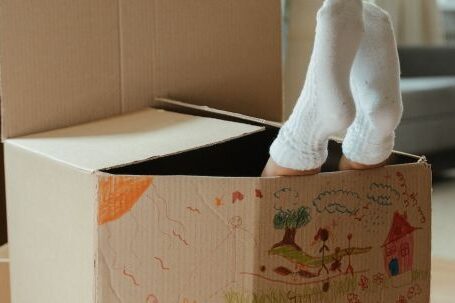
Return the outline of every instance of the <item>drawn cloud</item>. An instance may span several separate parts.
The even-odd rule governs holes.
[[[330,214],[336,214],[355,215],[358,211],[362,204],[362,201],[359,195],[355,192],[343,190],[339,189],[340,190],[332,190],[321,192],[312,202],[317,211],[320,213],[326,212]]]
[[[369,187],[369,193],[365,196],[369,201],[374,203],[380,206],[391,206],[394,201],[398,201],[400,198],[400,194],[395,188],[391,186],[386,184],[376,183],[372,183]]]

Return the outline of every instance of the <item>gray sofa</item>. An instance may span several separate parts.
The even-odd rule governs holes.
[[[429,155],[430,160],[434,160],[436,166],[455,165],[455,48],[419,48],[399,48],[402,73],[401,83],[404,107],[403,119],[397,131],[396,149],[412,153]],[[445,163],[441,163],[441,159],[446,159]],[[450,157],[454,158],[449,162]]]

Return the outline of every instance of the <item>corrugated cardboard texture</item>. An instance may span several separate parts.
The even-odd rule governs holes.
[[[98,241],[99,249],[97,290],[99,302],[177,302],[181,303],[288,302],[346,303],[371,302],[406,302],[429,303],[430,279],[431,214],[430,207],[431,171],[425,163],[383,167],[375,170],[328,173],[296,178],[227,178],[100,175],[98,183]]]
[[[9,265],[9,260],[8,247],[9,246],[5,245],[4,246],[0,246],[0,303],[10,303],[10,288]]]
[[[65,164],[89,171],[94,171],[160,157],[198,148],[237,138],[263,130],[263,127],[208,118],[187,115],[149,108],[141,111],[94,122],[15,139],[11,139],[7,141],[11,144]]]
[[[5,0],[1,3],[0,20],[0,56],[3,117],[3,138],[15,137],[77,124],[144,108],[152,103],[156,96],[171,97],[277,121],[281,120],[282,104],[281,91],[280,2],[275,0],[200,0],[196,1],[176,0],[102,0],[98,1],[46,0],[39,1]]]
[[[96,219],[96,213],[92,207],[96,202],[96,179],[93,175],[35,154],[5,143],[5,160],[8,209],[10,263],[12,295],[12,303],[31,302],[63,302],[70,303],[93,302],[95,277],[94,258],[96,247],[96,238],[93,225]]]

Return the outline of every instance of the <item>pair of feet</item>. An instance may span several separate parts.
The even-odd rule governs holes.
[[[343,156],[339,169],[361,169],[381,166],[391,154],[394,143],[394,133],[402,114],[402,105],[399,81],[400,72],[397,48],[391,21],[387,13],[375,5],[356,0],[326,0],[318,12],[314,47],[304,86],[291,116],[281,129],[270,149],[270,159],[264,171],[263,176],[290,175],[305,175],[319,172],[320,168],[327,158],[328,139],[332,136],[347,132],[343,144]]]
[[[319,167],[314,169],[306,170],[297,170],[284,167],[279,165],[270,157],[262,173],[262,177],[285,176],[296,176],[311,175],[319,173],[322,169]],[[339,170],[358,170],[375,168],[383,166],[386,163],[384,162],[372,165],[368,165],[360,163],[355,162],[350,160],[343,155],[339,163]]]

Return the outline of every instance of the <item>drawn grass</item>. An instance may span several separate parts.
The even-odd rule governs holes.
[[[346,298],[347,294],[360,291],[358,283],[361,274],[356,274],[353,276],[349,276],[343,279],[330,281],[330,287],[328,292],[323,291],[321,285],[304,286],[295,288],[291,287],[286,290],[282,289],[272,288],[266,291],[259,291],[251,293],[234,290],[229,290],[224,293],[224,302],[227,303],[316,303],[339,302],[340,298]],[[384,292],[384,290],[392,287],[392,278],[386,277],[383,283],[379,284],[372,282],[368,289],[361,290],[363,294],[371,298]],[[421,282],[428,282],[430,276],[428,271],[412,270],[412,281],[409,282],[409,286]]]
[[[276,255],[281,256],[291,262],[315,268],[322,266],[322,257],[314,257],[307,254],[303,252],[298,250],[292,246],[286,245],[274,248],[269,251],[269,255]],[[364,248],[359,248],[343,249],[338,253],[338,257],[344,257],[349,255],[348,251],[352,256],[355,255],[364,254],[370,251],[372,247],[366,247]],[[324,261],[326,264],[334,261],[334,254],[325,256]]]

